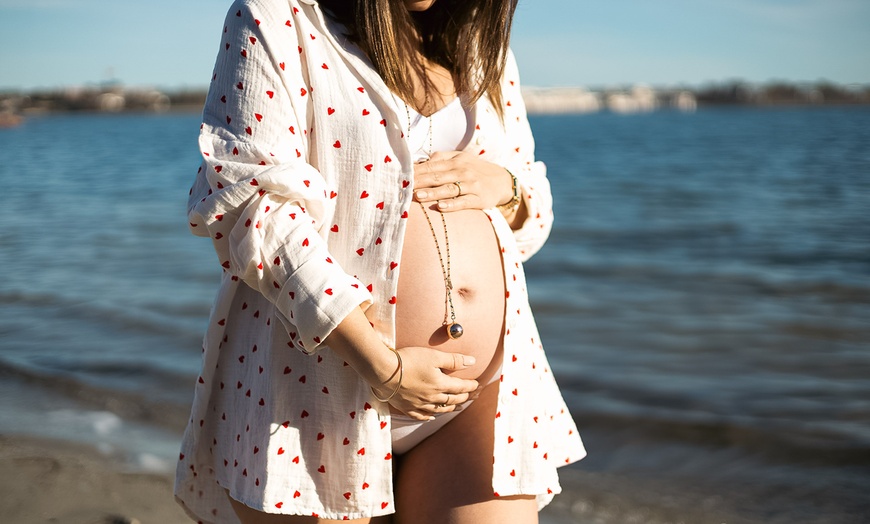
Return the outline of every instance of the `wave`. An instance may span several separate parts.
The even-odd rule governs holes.
[[[709,289],[719,286],[741,287],[745,290],[757,294],[772,296],[810,296],[842,303],[870,304],[870,287],[862,281],[852,281],[828,279],[799,279],[785,280],[780,277],[769,277],[765,272],[755,271],[711,272],[677,263],[669,265],[606,264],[596,264],[580,258],[562,257],[544,260],[533,260],[525,268],[530,279],[552,280],[569,279],[580,279],[599,280],[604,279],[623,280],[626,284],[641,281],[666,283],[670,287],[703,287]]]
[[[38,309],[52,309],[69,318],[85,319],[90,322],[100,322],[112,324],[122,330],[201,338],[208,313],[208,305],[187,303],[167,304],[152,308],[129,303],[119,304],[104,300],[86,299],[46,293],[32,293],[12,290],[0,291],[0,305],[32,307]]]
[[[775,462],[808,466],[851,466],[870,467],[870,439],[833,429],[830,424],[755,415],[723,415],[691,409],[682,409],[678,406],[651,406],[649,402],[615,401],[580,392],[589,389],[589,384],[579,385],[577,379],[560,377],[559,384],[582,435],[584,428],[606,433],[616,440],[687,444],[704,447],[712,450],[739,449],[747,454]]]
[[[94,409],[106,411],[124,419],[135,420],[181,433],[187,421],[195,377],[177,374],[138,363],[134,366],[111,362],[101,366],[85,365],[73,366],[69,369],[59,367],[53,369],[18,363],[0,359],[0,375],[4,380],[19,381],[62,395]],[[135,374],[135,384],[125,389],[100,384],[100,374],[118,373]]]

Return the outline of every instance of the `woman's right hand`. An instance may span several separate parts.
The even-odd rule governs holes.
[[[400,387],[389,403],[392,407],[413,418],[420,420],[430,420],[433,414],[451,412],[460,404],[464,403],[480,386],[476,380],[465,379],[449,376],[447,372],[464,369],[474,364],[475,358],[471,356],[441,351],[426,347],[409,346],[397,350],[401,356],[403,364],[403,370]],[[372,388],[380,398],[386,398],[392,394],[399,382],[398,371],[385,382]]]

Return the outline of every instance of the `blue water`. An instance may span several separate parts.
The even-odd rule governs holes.
[[[547,162],[555,196],[556,225],[547,246],[527,264],[534,309],[559,382],[591,452],[577,468],[637,476],[656,475],[723,493],[749,480],[783,495],[758,504],[781,504],[826,498],[837,504],[830,520],[843,522],[870,507],[861,487],[870,484],[870,108],[824,108],[816,109],[707,109],[691,114],[549,116],[532,118],[539,158]],[[198,165],[198,115],[67,115],[30,118],[21,128],[0,131],[0,263],[4,276],[0,283],[0,434],[26,433],[86,440],[109,446],[149,442],[138,462],[169,465],[185,419],[199,362],[200,339],[219,276],[209,242],[189,236],[184,212],[188,188]]]

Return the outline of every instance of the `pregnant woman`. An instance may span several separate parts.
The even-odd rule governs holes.
[[[537,512],[560,490],[556,468],[581,459],[586,453],[548,366],[530,310],[522,264],[544,244],[552,222],[551,197],[544,166],[534,160],[534,146],[521,96],[516,65],[508,43],[515,2],[446,0],[237,0],[228,13],[200,131],[201,165],[189,197],[189,223],[194,234],[211,237],[223,274],[203,344],[203,365],[177,467],[176,496],[193,518],[201,522],[284,523],[331,521],[434,523],[537,522]]]

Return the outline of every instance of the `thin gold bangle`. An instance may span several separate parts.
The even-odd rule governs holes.
[[[512,183],[512,192],[513,194],[510,200],[503,204],[500,204],[495,207],[501,211],[505,211],[510,210],[511,212],[515,211],[519,206],[520,200],[518,184],[518,179],[511,171],[506,168],[503,169],[510,175]]]
[[[375,391],[373,387],[370,387],[374,397],[379,401],[385,403],[390,401],[398,392],[401,387],[402,382],[403,378],[403,362],[401,356],[396,349],[391,347],[387,346],[397,357],[398,361],[398,369],[399,379],[394,391],[386,398],[380,398]],[[395,376],[395,373],[392,375]]]

